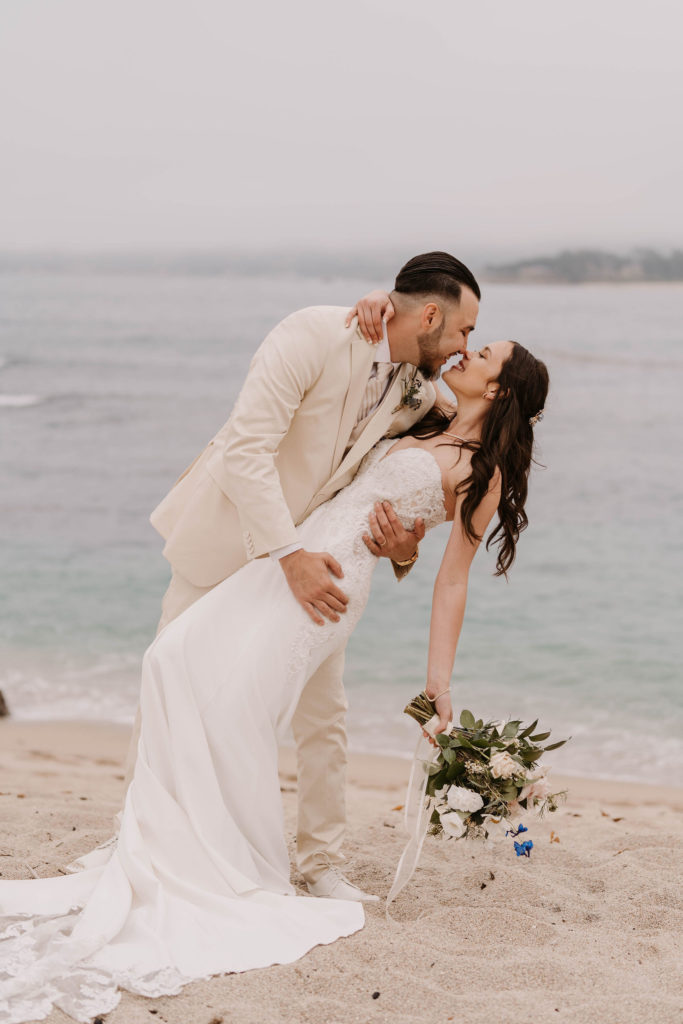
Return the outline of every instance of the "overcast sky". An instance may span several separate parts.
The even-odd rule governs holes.
[[[317,0],[108,0],[6,0],[0,6],[0,248],[215,247],[437,247],[500,256],[581,245],[616,247],[682,245],[683,8],[677,0],[578,0],[562,4],[544,0],[346,0],[338,4]]]

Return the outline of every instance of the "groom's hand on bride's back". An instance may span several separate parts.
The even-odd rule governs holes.
[[[377,502],[369,517],[370,534],[363,534],[363,540],[370,551],[378,557],[387,557],[396,562],[405,561],[413,557],[419,543],[425,535],[424,521],[419,517],[415,520],[412,532],[403,527],[390,502]]]
[[[325,618],[337,623],[341,614],[345,613],[348,599],[342,590],[333,582],[331,574],[340,579],[344,576],[340,565],[328,552],[310,552],[301,548],[279,559],[293,595],[316,624],[324,625]]]

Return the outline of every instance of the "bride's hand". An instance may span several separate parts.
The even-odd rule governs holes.
[[[379,289],[371,292],[358,301],[348,314],[344,326],[349,327],[354,316],[358,316],[358,326],[367,342],[376,343],[383,339],[383,321],[388,322],[393,318],[395,310],[388,293]]]
[[[434,737],[447,731],[449,725],[453,719],[453,712],[450,691],[440,694],[435,702],[427,689],[426,694],[433,703],[437,711],[438,719],[428,733],[424,728],[423,731],[423,736],[428,739],[432,746],[437,747],[438,745]]]

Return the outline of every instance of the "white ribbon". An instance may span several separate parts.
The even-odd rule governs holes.
[[[426,835],[430,810],[426,796],[426,789],[429,776],[429,769],[440,751],[439,747],[435,748],[420,734],[414,756],[406,796],[404,810],[404,827],[409,839],[400,858],[392,885],[387,898],[385,914],[389,918],[389,906],[411,879],[417,867]],[[439,718],[436,714],[423,728],[432,735]],[[449,723],[446,732],[450,732],[453,723]]]

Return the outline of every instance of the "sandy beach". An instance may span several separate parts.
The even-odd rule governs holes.
[[[615,1024],[681,1024],[683,1014],[683,789],[553,776],[554,789],[569,787],[569,798],[556,814],[530,826],[535,848],[530,859],[516,857],[507,842],[491,848],[464,842],[427,841],[418,873],[392,909],[394,921],[386,921],[383,904],[368,906],[364,930],[330,946],[318,947],[294,964],[221,977],[188,986],[179,996],[150,1000],[124,993],[117,1009],[107,1016],[107,1024],[140,1024],[154,1020],[177,1024],[344,1024],[374,1022],[397,1024],[506,1024],[519,1021]],[[26,723],[0,720],[0,874],[4,879],[57,875],[69,862],[110,836],[112,819],[120,804],[129,729],[104,723]],[[349,762],[347,872],[354,881],[384,897],[404,842],[400,810],[410,763],[397,759],[354,754]],[[293,853],[296,793],[293,751],[281,751],[281,786]],[[65,1024],[70,1018],[54,1010],[49,1024]]]

